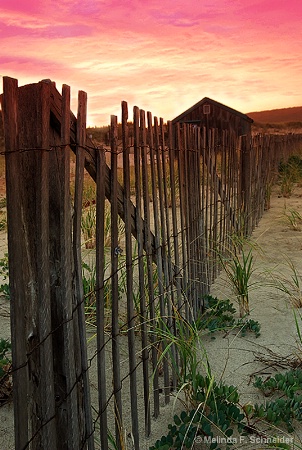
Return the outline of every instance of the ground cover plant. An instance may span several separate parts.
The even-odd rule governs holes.
[[[234,444],[239,443],[238,436],[246,437],[246,442],[254,442],[261,441],[264,447],[289,449],[291,448],[300,449],[299,444],[289,444],[281,439],[284,433],[291,433],[295,430],[297,423],[302,422],[302,352],[300,324],[302,320],[300,311],[294,312],[295,321],[299,340],[295,357],[292,361],[292,369],[279,371],[268,377],[255,376],[253,385],[263,394],[264,401],[256,403],[242,403],[237,385],[231,386],[221,381],[217,382],[211,372],[211,368],[204,347],[202,353],[202,362],[195,354],[196,343],[202,344],[202,337],[201,330],[213,333],[217,331],[232,329],[237,326],[235,316],[236,310],[229,301],[220,301],[216,298],[209,296],[206,300],[210,310],[194,324],[184,325],[195,331],[194,342],[191,338],[192,334],[183,332],[183,336],[190,336],[187,348],[192,348],[194,354],[190,361],[188,351],[180,354],[179,367],[183,367],[181,359],[185,356],[185,376],[178,385],[179,392],[186,390],[185,400],[182,401],[183,409],[180,413],[174,415],[173,422],[167,425],[168,431],[151,446],[148,450],[175,450],[203,448],[221,450],[234,448]],[[281,355],[276,365],[272,360],[272,367],[277,367],[281,362],[285,368],[289,361]],[[189,369],[192,360],[194,370]],[[177,347],[181,348],[182,344],[178,342]],[[286,435],[290,442],[290,435]],[[164,335],[167,341],[168,335]],[[268,363],[266,359],[266,368]]]
[[[243,433],[248,423],[247,414],[239,402],[239,395],[237,387],[228,385],[222,382],[217,383],[211,371],[206,351],[203,345],[203,336],[208,333],[212,334],[219,331],[229,332],[239,328],[243,334],[250,330],[255,333],[257,338],[260,334],[260,323],[251,320],[246,322],[241,318],[236,320],[236,310],[230,300],[221,300],[211,296],[206,296],[204,300],[208,310],[195,321],[188,322],[175,310],[173,318],[177,332],[173,335],[164,319],[156,332],[156,336],[164,342],[164,348],[159,363],[168,353],[177,377],[178,383],[176,397],[180,399],[184,409],[180,414],[174,416],[174,422],[168,425],[169,432],[154,444],[149,450],[162,449],[160,450],[194,448],[193,445],[200,439],[213,439],[219,432],[223,438],[231,438],[235,428],[238,433]],[[178,358],[176,361],[173,346],[177,349]],[[219,448],[213,444],[207,448]]]
[[[237,386],[227,384],[222,381],[217,383],[208,364],[206,374],[196,373],[187,375],[187,382],[194,383],[195,388],[191,390],[190,402],[184,403],[185,409],[180,413],[174,415],[173,422],[168,425],[168,432],[154,443],[148,450],[176,450],[202,448],[221,450],[233,448],[239,441],[238,435],[243,439],[246,435],[246,442],[255,442],[257,438],[268,443],[268,447],[288,449],[292,447],[280,439],[280,432],[284,426],[289,434],[295,430],[295,424],[302,421],[302,370],[298,368],[276,373],[270,377],[263,378],[259,376],[255,377],[254,384],[263,394],[265,398],[273,396],[271,400],[260,403],[242,403]],[[268,425],[271,433],[263,432],[263,425]],[[204,445],[200,448],[198,444]],[[296,449],[300,448],[297,444]]]
[[[251,331],[255,333],[256,337],[260,337],[260,330],[261,326],[259,322],[247,317],[236,318],[236,310],[233,304],[229,299],[223,300],[219,300],[218,298],[208,295],[204,297],[204,299],[207,306],[205,313],[199,316],[196,321],[197,326],[199,330],[208,329],[212,334],[216,331],[223,331],[228,332],[235,329],[239,329],[242,335],[246,335],[247,331]]]
[[[184,410],[178,415],[174,415],[174,423],[168,426],[169,432],[159,440],[148,450],[153,450],[192,449],[195,443],[208,442],[212,440],[217,433],[217,431],[221,432],[221,436],[225,438],[231,438],[235,427],[240,434],[244,431],[245,425],[245,415],[238,406],[239,398],[238,389],[234,386],[229,386],[223,383],[217,384],[211,376],[203,376],[198,373],[196,391],[192,399],[196,406],[188,411]],[[219,449],[216,442],[211,442],[208,449]],[[231,448],[227,444],[226,449]]]
[[[274,392],[279,391],[281,395],[275,400],[259,404],[241,404],[237,387],[221,383],[217,384],[211,376],[198,375],[198,387],[195,399],[197,406],[189,411],[185,410],[174,416],[174,422],[168,425],[169,432],[160,439],[148,450],[177,450],[199,448],[194,445],[203,443],[203,448],[220,450],[225,449],[231,449],[239,440],[233,437],[237,431],[241,437],[254,435],[251,441],[255,441],[255,436],[266,439],[270,448],[270,442],[275,440],[277,445],[272,448],[282,448],[287,449],[292,448],[286,443],[279,442],[276,432],[280,430],[280,425],[284,424],[289,432],[294,432],[294,421],[302,421],[301,403],[302,399],[302,372],[300,369],[277,374],[266,380],[258,376],[253,384],[266,395],[270,395]],[[271,425],[273,434],[271,437],[264,433],[258,426],[264,423]],[[219,447],[219,443],[223,443],[223,447]]]
[[[294,431],[294,420],[302,421],[302,410],[301,406],[302,400],[302,370],[298,368],[296,369],[292,369],[283,373],[277,373],[273,376],[268,378],[256,377],[254,382],[254,386],[261,390],[266,397],[270,397],[274,394],[277,394],[277,398],[260,405],[256,404],[253,411],[253,416],[263,419],[278,426],[283,422],[286,425],[289,432]]]

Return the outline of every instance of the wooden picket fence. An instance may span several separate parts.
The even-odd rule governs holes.
[[[64,84],[60,95],[53,83],[42,82],[20,87],[15,79],[4,77],[2,106],[5,132],[9,268],[10,273],[15,439],[15,449],[108,449],[111,434],[120,450],[127,434],[131,436],[133,449],[139,450],[143,437],[151,434],[152,416],[159,417],[161,401],[169,404],[171,388],[176,387],[178,379],[172,363],[178,361],[177,348],[172,345],[166,354],[163,329],[177,334],[176,317],[189,321],[196,319],[206,306],[204,299],[220,270],[216,255],[230,248],[233,234],[250,235],[269,204],[269,190],[275,179],[279,163],[301,149],[301,135],[237,137],[226,131],[202,129],[187,125],[173,127],[134,106],[133,112],[133,146],[128,135],[128,106],[122,101],[122,140],[118,140],[117,116],[111,116],[111,148],[95,145],[86,135],[86,93],[79,91],[77,118],[70,112],[70,88]],[[89,263],[94,267],[94,285],[89,295],[84,295],[83,282],[85,256],[81,224],[83,212],[83,190],[87,172],[96,184],[95,208],[96,214],[95,249],[89,253]],[[94,333],[86,329],[85,310],[94,300]],[[110,202],[110,247],[105,246],[106,205]],[[72,151],[76,156],[74,194],[71,198],[70,160]],[[122,154],[122,168],[117,166]]]

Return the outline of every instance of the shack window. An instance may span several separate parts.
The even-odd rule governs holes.
[[[204,104],[203,107],[203,114],[210,114],[210,105],[208,104]]]

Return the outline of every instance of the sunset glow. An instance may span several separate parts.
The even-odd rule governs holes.
[[[22,0],[2,0],[0,10],[0,75],[17,78],[20,85],[37,82],[47,77],[56,82],[59,91],[63,83],[71,86],[73,100],[72,109],[76,111],[77,90],[85,90],[88,95],[88,125],[103,125],[109,123],[111,113],[119,115],[121,100],[127,100],[130,109],[135,105],[167,120],[173,118],[206,96],[244,112],[302,105],[301,77],[302,73],[302,4],[301,0],[129,0],[125,1],[111,0]]]

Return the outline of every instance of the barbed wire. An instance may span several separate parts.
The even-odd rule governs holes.
[[[94,146],[90,145],[82,145],[75,143],[69,143],[52,145],[48,147],[28,147],[26,148],[20,147],[14,150],[5,150],[0,152],[0,155],[7,155],[17,153],[36,152],[50,152],[59,149],[64,149],[68,147],[72,149],[82,149],[87,151],[91,150],[96,151],[104,151],[104,153],[115,154],[124,154],[125,151],[137,149],[139,151],[144,148],[148,150],[146,155],[150,155],[151,150],[150,145],[136,144],[138,145],[129,145],[125,147],[120,144],[116,146],[116,149],[112,149],[109,145],[99,144]],[[234,144],[228,145],[220,143],[216,143],[215,145],[194,147],[185,147],[181,148],[165,146],[165,148],[152,146],[153,154],[156,158],[158,151],[160,154],[172,152],[176,153],[186,152],[198,154],[202,155],[205,151],[209,150],[211,151],[219,149],[222,153],[227,150],[232,151],[238,151],[238,145]],[[302,138],[302,134],[300,135],[295,134],[289,136],[295,136],[298,144],[301,143]],[[283,140],[286,141],[286,140],[283,136]]]

